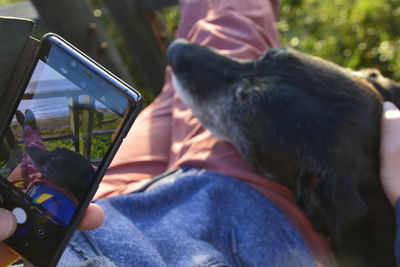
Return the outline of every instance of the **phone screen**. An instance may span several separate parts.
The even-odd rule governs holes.
[[[63,237],[84,199],[93,186],[97,186],[96,173],[110,151],[115,139],[120,135],[128,113],[133,109],[131,101],[107,79],[91,68],[84,62],[78,60],[58,46],[49,45],[41,49],[38,61],[29,82],[1,143],[0,168],[0,205],[13,211],[16,216],[18,225],[16,232],[8,242],[15,247],[29,247],[29,254],[39,254],[45,251],[51,253]]]

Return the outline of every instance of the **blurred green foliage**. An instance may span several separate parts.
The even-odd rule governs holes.
[[[377,68],[386,76],[400,81],[400,60],[396,60],[400,57],[400,0],[280,0],[280,13],[277,26],[281,36],[281,45],[295,48],[303,52],[324,58],[343,66],[355,69],[370,68]],[[133,66],[133,59],[129,54],[115,24],[104,6],[103,0],[87,0],[93,7],[95,16],[99,18],[106,26],[107,31],[118,47],[138,86],[148,102],[154,97],[151,92],[141,80]],[[166,31],[172,37],[176,31],[179,18],[179,8],[176,6],[160,11],[166,24]],[[24,0],[0,0],[0,4],[15,2]]]
[[[21,2],[26,0],[0,0],[0,5],[10,4],[16,2]]]
[[[281,35],[281,45],[293,47],[301,51],[330,60],[340,65],[354,69],[369,68],[379,68],[384,75],[400,81],[400,63],[399,59],[400,53],[400,0],[395,0],[281,0],[280,7],[280,17],[277,25]]]
[[[387,77],[400,81],[400,30],[400,0],[280,0],[280,11],[277,27],[281,36],[281,46],[292,47],[306,53],[324,58],[346,67],[354,69],[371,68],[377,68]],[[179,17],[177,8],[167,9],[163,14],[166,20],[167,29],[176,29]]]
[[[91,158],[94,159],[101,159],[104,157],[108,150],[112,141],[112,137],[109,135],[105,136],[94,136],[92,141],[91,154]]]
[[[161,14],[165,21],[165,24],[167,33],[172,35],[177,31],[179,19],[180,18],[179,9],[177,6],[173,6],[173,7],[166,8],[162,10],[161,9]]]
[[[147,102],[151,102],[155,97],[151,89],[147,87],[147,86],[139,75],[134,63],[134,60],[132,56],[128,51],[126,44],[118,29],[118,26],[116,25],[103,0],[87,0],[87,1],[93,10],[93,15],[98,19],[113,42],[120,53],[122,59],[126,65],[130,74],[135,82],[134,87],[140,88],[140,92],[146,101]]]

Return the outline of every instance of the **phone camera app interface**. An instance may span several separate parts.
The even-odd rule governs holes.
[[[38,238],[45,238],[50,228],[54,230],[68,226],[92,183],[97,168],[108,151],[112,142],[121,126],[125,112],[128,107],[128,101],[109,84],[78,61],[72,60],[70,56],[60,52],[59,48],[53,46],[48,53],[39,60],[13,119],[1,143],[0,164],[0,206],[19,213],[19,224],[15,236],[26,237],[32,234]]]

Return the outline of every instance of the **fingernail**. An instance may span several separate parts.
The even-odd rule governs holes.
[[[392,102],[386,101],[383,103],[383,107],[384,111],[391,110],[398,110],[398,109]]]
[[[400,119],[400,112],[399,110],[393,103],[389,102],[384,102],[383,107],[384,112],[383,113],[383,117],[386,119],[396,119],[396,120]]]
[[[14,231],[16,227],[16,223],[14,215],[11,212],[7,210],[3,209],[0,208],[0,240],[3,240],[9,237]]]

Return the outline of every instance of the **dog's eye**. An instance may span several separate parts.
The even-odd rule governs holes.
[[[235,95],[237,100],[241,101],[244,101],[250,94],[250,90],[246,87],[239,87],[236,91]]]
[[[374,79],[378,77],[378,74],[375,72],[373,72],[369,74],[369,78],[373,78]]]

